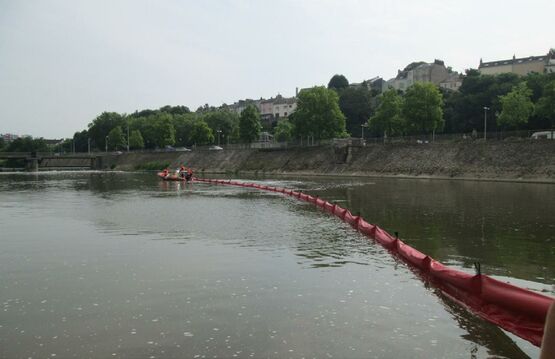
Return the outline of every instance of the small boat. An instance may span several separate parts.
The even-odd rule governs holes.
[[[184,177],[178,176],[174,174],[166,176],[162,173],[164,172],[158,172],[157,174],[159,178],[160,178],[166,181],[188,181],[187,176]],[[189,180],[192,180],[191,176],[190,178],[189,176]]]

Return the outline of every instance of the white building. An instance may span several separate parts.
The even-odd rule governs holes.
[[[289,98],[285,98],[278,94],[273,102],[273,114],[275,119],[278,120],[284,118],[286,118],[297,109],[297,101],[295,97]]]
[[[444,82],[444,88],[458,89],[462,83],[462,80],[459,85],[457,79],[459,74],[451,71],[445,67],[444,62],[440,60],[435,60],[433,63],[417,62],[409,64],[403,71],[399,70],[397,77],[389,80],[384,84],[385,90],[391,88],[398,90],[405,91],[416,82],[431,83],[440,86]]]
[[[297,107],[297,101],[296,97],[286,98],[279,94],[275,98],[254,100],[248,99],[244,100],[240,100],[228,106],[228,109],[235,112],[240,115],[243,110],[249,105],[254,105],[260,112],[262,122],[270,126],[274,125],[278,120],[288,118],[290,114],[294,112]]]

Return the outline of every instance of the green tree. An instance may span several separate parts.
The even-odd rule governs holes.
[[[239,132],[240,138],[243,142],[247,143],[251,143],[258,139],[260,132],[262,127],[260,121],[260,115],[257,108],[252,105],[248,105],[242,112],[239,119]]]
[[[140,131],[138,130],[132,130],[130,133],[129,139],[129,143],[130,149],[143,149],[145,145],[144,140]]]
[[[535,72],[531,72],[524,77],[524,81],[526,81],[527,86],[532,92],[531,98],[532,102],[536,103],[542,95],[545,85],[549,82],[550,78],[546,74],[542,74]]]
[[[162,148],[168,145],[175,145],[175,129],[172,122],[173,118],[170,114],[161,112],[163,113],[157,113],[148,117],[142,121],[141,132],[145,141],[145,146],[148,148],[156,148],[154,147]]]
[[[443,127],[443,101],[442,96],[435,84],[418,82],[408,88],[406,93],[402,112],[403,116],[407,122],[408,128],[412,132],[422,134],[438,130]]]
[[[123,133],[122,129],[119,125],[110,131],[108,135],[108,149],[114,149],[116,150],[121,149],[125,146],[126,142]]]
[[[406,125],[402,116],[403,102],[403,98],[397,94],[397,93],[393,88],[383,93],[380,99],[381,101],[374,116],[372,116],[368,122],[369,130],[374,133],[379,134],[386,134],[390,136],[400,135],[404,132]]]
[[[346,118],[346,130],[353,136],[357,136],[361,135],[362,130],[361,126],[367,122],[372,113],[371,98],[370,92],[366,86],[359,86],[355,87],[349,87],[342,91],[339,98],[339,105],[342,112]]]
[[[5,141],[3,137],[0,137],[0,151],[4,151],[3,150],[6,145]]]
[[[160,110],[143,109],[145,110],[137,111],[136,111],[130,115],[130,117],[135,118],[146,118],[153,115],[157,114],[159,111]]]
[[[22,137],[14,140],[8,144],[6,148],[6,152],[50,152],[47,144],[43,138],[34,139],[30,137]]]
[[[203,119],[198,118],[193,121],[191,137],[191,141],[195,144],[200,145],[206,145],[214,142],[214,136],[212,130],[208,125]]]
[[[549,127],[555,127],[555,78],[545,85],[543,89],[542,94],[535,106],[535,114],[539,117],[544,120]]]
[[[499,102],[499,96],[507,94],[521,79],[518,75],[510,73],[495,75],[480,75],[479,71],[470,68],[466,73],[461,86],[458,92],[449,94],[445,99],[445,128],[446,132],[469,132],[475,129],[483,129],[484,114],[483,113],[483,107],[486,106],[490,108],[490,113],[494,114],[501,111],[501,106]],[[494,130],[498,127],[493,116],[488,116],[488,121],[487,128]]]
[[[201,115],[193,113],[182,115],[173,117],[173,122],[176,133],[176,143],[181,146],[202,145],[210,144],[214,142],[214,134],[212,130]]]
[[[190,109],[186,106],[173,106],[167,105],[160,108],[159,111],[168,113],[172,115],[177,115],[186,114],[191,112]]]
[[[209,112],[218,110],[213,106],[211,106],[207,104],[206,104],[202,106],[197,107],[196,113],[200,113],[198,114]]]
[[[98,149],[104,149],[105,142],[105,138],[109,133],[112,129],[118,126],[125,126],[125,121],[124,116],[114,112],[104,112],[93,120],[88,126],[88,134],[91,139],[92,145]]]
[[[235,128],[239,128],[239,117],[237,113],[226,110],[219,110],[215,111],[210,111],[203,114],[202,118],[208,125],[212,129],[212,133],[216,136],[220,130],[220,139],[223,143],[225,139],[231,139],[233,135]]]
[[[497,123],[501,126],[507,128],[517,128],[519,125],[527,123],[534,110],[534,106],[530,98],[532,96],[532,92],[528,87],[525,82],[522,82],[514,87],[512,91],[505,95],[500,97],[500,99],[502,110],[497,119]]]
[[[200,117],[195,113],[189,113],[191,114],[179,115],[173,117],[173,123],[175,130],[176,145],[181,146],[189,146],[195,143],[192,138],[193,134],[194,122]]]
[[[274,130],[274,136],[277,142],[286,142],[291,140],[292,138],[293,131],[293,127],[292,123],[288,120],[284,120],[280,120]]]
[[[73,138],[73,142],[72,144],[76,152],[86,152],[88,151],[89,139],[89,135],[87,130],[84,130],[79,132],[75,132]]]
[[[314,87],[310,89],[303,90],[298,94],[297,109],[289,117],[294,127],[294,135],[303,137],[308,136],[313,136],[317,139],[326,139],[347,136],[345,125],[345,117],[339,107],[339,98],[336,92],[323,87]]]
[[[349,86],[349,82],[348,81],[344,75],[336,74],[330,80],[328,84],[328,89],[333,89],[337,91],[341,91],[345,89]]]

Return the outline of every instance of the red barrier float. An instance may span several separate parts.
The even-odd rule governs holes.
[[[328,202],[325,202],[323,206],[324,210],[328,212],[333,213],[334,207],[334,205]]]
[[[362,218],[359,222],[358,226],[358,230],[362,233],[372,238],[374,238],[375,234],[376,226],[368,223],[363,219]]]
[[[338,217],[343,220],[344,219],[346,214],[348,211],[339,206],[336,206],[335,211],[334,209],[334,214]]]
[[[326,203],[329,203],[319,198],[316,198],[315,204],[319,207],[324,208]]]
[[[515,334],[537,346],[541,344],[547,311],[554,299],[550,297],[505,283],[481,274],[473,275],[447,267],[401,241],[377,226],[366,222],[362,217],[353,215],[350,211],[339,206],[300,192],[257,184],[195,178],[194,181],[250,187],[282,193],[310,202],[341,219],[362,233],[375,240],[388,250],[413,268],[418,270],[423,279],[429,281],[455,301],[486,320],[495,324]]]

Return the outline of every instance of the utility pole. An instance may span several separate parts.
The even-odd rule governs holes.
[[[105,151],[107,154],[108,148],[108,136],[106,136],[105,139]]]
[[[364,128],[369,126],[365,123],[366,124],[361,124],[361,140],[363,144],[364,142]]]
[[[129,152],[129,147],[130,149],[129,142],[129,123],[127,123],[127,152]]]
[[[90,144],[91,140],[92,139],[88,138],[88,153],[90,156]]]

